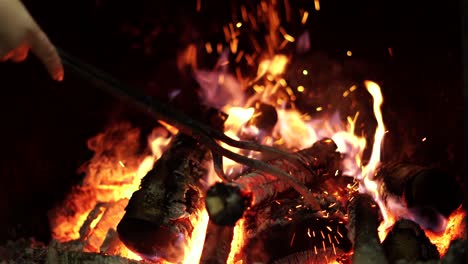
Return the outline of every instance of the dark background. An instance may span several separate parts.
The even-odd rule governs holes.
[[[389,132],[385,141],[384,160],[407,160],[421,164],[441,167],[454,175],[462,176],[463,158],[461,35],[461,21],[458,1],[361,1],[326,0],[321,2],[321,11],[310,14],[308,27],[311,36],[312,51],[326,57],[327,62],[338,65],[352,76],[346,80],[369,78],[381,84],[385,100],[384,116]],[[93,154],[86,148],[86,140],[117,120],[127,120],[148,131],[156,122],[136,112],[77,77],[66,73],[64,83],[53,83],[35,57],[31,57],[22,64],[0,63],[0,117],[2,121],[0,137],[4,141],[0,167],[0,241],[32,235],[44,241],[49,238],[46,211],[62,199],[72,184],[78,183],[81,176],[76,173],[77,168]],[[62,48],[118,77],[122,81],[142,88],[144,92],[163,101],[167,100],[167,91],[174,88],[189,87],[190,82],[176,71],[176,53],[188,43],[216,37],[222,25],[231,20],[231,1],[202,0],[202,13],[195,12],[196,0],[186,1],[115,0],[77,1],[44,0],[40,1],[24,1],[28,8],[53,41]],[[194,107],[192,89],[185,89],[182,98],[173,105],[187,111]],[[312,11],[313,1],[291,1]],[[346,50],[353,50],[352,58],[346,56]],[[389,56],[388,47],[393,49],[394,56]],[[311,65],[323,62],[309,61]]]

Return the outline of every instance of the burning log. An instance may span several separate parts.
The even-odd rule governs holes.
[[[339,211],[332,211],[328,216],[324,216],[306,207],[303,200],[299,198],[292,199],[285,197],[269,204],[261,208],[256,208],[247,212],[244,217],[245,237],[245,241],[243,247],[238,255],[244,263],[317,263],[318,260],[326,259],[330,261],[337,258],[347,252],[351,249],[351,243],[347,237],[347,230],[341,214],[336,213]],[[291,260],[296,258],[296,262]]]
[[[379,241],[378,233],[379,219],[379,210],[377,206],[369,195],[359,194],[354,196],[349,205],[349,237],[353,243],[354,252],[351,263],[358,264],[388,263],[383,249]]]
[[[193,222],[198,216],[199,211],[203,208],[203,187],[200,181],[208,172],[208,166],[209,156],[207,150],[196,141],[185,135],[179,133],[173,140],[170,147],[156,163],[154,167],[142,180],[141,188],[133,194],[126,209],[126,213],[117,228],[120,238],[131,250],[149,258],[160,257],[172,262],[180,261],[183,257],[185,246],[193,230]]]
[[[152,170],[143,178],[140,189],[133,194],[128,205],[125,209],[126,213],[117,227],[117,231],[121,240],[128,248],[146,258],[163,258],[171,262],[179,262],[184,258],[185,250],[191,238],[194,225],[199,218],[204,206],[203,198],[205,187],[203,183],[208,175],[212,160],[208,149],[197,141],[187,135],[179,133],[173,140],[167,150],[155,164]],[[216,122],[218,126],[223,122]]]
[[[210,221],[207,229],[204,246],[201,258],[199,263],[206,264],[225,264],[228,258],[229,253],[231,248],[231,244],[233,236],[233,227],[227,226],[221,226],[217,225]]]
[[[410,220],[403,219],[396,222],[386,237],[382,244],[386,254],[389,263],[395,263],[400,260],[405,260],[411,262],[433,260],[438,260],[440,256],[436,246],[430,241],[418,224]]]
[[[384,198],[387,203],[395,202],[401,206],[407,208],[409,215],[405,216],[414,220],[424,228],[438,232],[444,229],[445,219],[461,205],[463,196],[460,186],[454,178],[437,169],[408,164],[390,163],[381,167],[375,178],[383,180]]]
[[[242,216],[247,208],[258,206],[267,202],[275,199],[278,194],[291,189],[289,185],[283,181],[271,175],[258,171],[253,171],[240,177],[232,183],[218,183],[211,187],[207,192],[206,205],[211,220],[218,225],[234,225]],[[301,161],[278,159],[270,160],[268,163],[288,172],[292,175],[300,182],[309,187],[313,186],[317,186],[319,182],[323,182],[328,176],[336,175],[338,171],[341,157],[340,153],[336,151],[337,147],[331,139],[324,139],[317,142],[310,148],[294,153],[301,158]],[[312,208],[316,211],[320,208]]]
[[[71,250],[67,244],[62,244],[54,242],[47,246],[36,242],[29,241],[22,239],[24,240],[10,241],[7,245],[0,247],[0,263],[19,263],[40,264],[44,263],[49,264],[79,264],[83,263],[92,264],[140,264],[147,263],[149,262],[133,260],[119,256],[112,256],[101,254],[76,251]]]

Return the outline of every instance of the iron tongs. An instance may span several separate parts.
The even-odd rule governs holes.
[[[252,142],[235,140],[227,136],[223,133],[193,119],[183,113],[164,103],[138,92],[138,90],[126,85],[100,70],[76,58],[59,48],[58,51],[66,71],[73,72],[82,78],[92,83],[95,87],[107,92],[147,114],[176,128],[181,132],[192,137],[210,149],[213,159],[215,172],[224,181],[232,181],[224,174],[222,158],[223,156],[245,166],[273,175],[285,181],[293,187],[297,192],[301,194],[312,209],[318,209],[319,207],[317,200],[313,198],[312,194],[305,185],[289,174],[280,169],[265,162],[240,155],[225,148],[218,144],[219,141],[236,148],[268,153],[283,157],[290,160],[298,160],[305,162],[300,156],[289,153],[273,147],[257,144]]]

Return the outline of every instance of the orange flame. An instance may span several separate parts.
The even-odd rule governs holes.
[[[465,228],[465,219],[466,213],[461,206],[451,214],[448,220],[447,226],[445,230],[442,234],[437,234],[430,231],[424,231],[433,244],[435,244],[442,257],[447,251],[451,241],[458,239],[466,239]]]

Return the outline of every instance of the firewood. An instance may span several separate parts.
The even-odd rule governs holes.
[[[386,237],[382,244],[386,254],[389,263],[395,263],[400,260],[406,260],[410,262],[433,260],[438,260],[440,256],[436,246],[430,241],[418,224],[410,220],[403,219],[396,222]]]
[[[206,148],[195,140],[183,134],[179,134],[173,140],[168,149],[156,163],[151,171],[143,178],[140,189],[133,194],[125,211],[125,215],[118,225],[117,230],[121,239],[128,248],[148,258],[158,257],[173,262],[178,262],[183,258],[186,244],[194,228],[193,223],[197,220],[204,205],[203,196],[203,185],[201,180],[208,175],[210,156]]]
[[[392,199],[407,208],[413,219],[424,228],[439,232],[443,227],[443,217],[447,217],[461,205],[463,197],[461,189],[455,178],[438,169],[419,166],[410,164],[396,163],[389,163],[380,167],[375,178],[383,182],[382,188],[385,200]]]
[[[300,198],[284,198],[278,199],[261,208],[256,208],[247,212],[244,217],[245,237],[245,241],[240,254],[243,263],[290,263],[306,263],[326,258],[331,261],[338,258],[351,249],[351,243],[347,237],[347,230],[341,214],[336,214],[331,213],[325,216],[308,208]],[[291,262],[292,260],[298,258],[303,262]]]
[[[207,229],[204,247],[200,261],[200,263],[205,264],[225,264],[228,258],[231,247],[231,244],[233,236],[233,227],[227,226],[221,226],[217,225],[210,221]]]
[[[379,217],[379,211],[378,207],[370,196],[365,194],[356,194],[350,202],[349,207],[349,224],[348,222],[349,237],[353,243],[354,253],[352,259],[352,264],[370,264],[379,263],[383,264],[388,263],[383,249],[380,243],[378,235]]]
[[[416,261],[400,260],[395,263],[400,264],[463,264],[467,263],[467,240],[455,240],[452,241],[448,250],[445,256],[441,259],[436,260],[420,261]]]
[[[40,264],[79,264],[83,263],[90,264],[144,264],[149,262],[132,260],[118,256],[111,256],[94,253],[88,253],[80,251],[72,251],[68,245],[54,242],[47,246],[32,241],[24,240],[20,240],[16,241],[11,241],[6,245],[0,248],[0,252],[4,252],[4,254],[0,254],[0,263],[17,263]]]
[[[292,189],[290,185],[274,176],[258,171],[253,171],[241,176],[231,183],[217,183],[208,190],[206,201],[207,210],[212,221],[219,225],[234,225],[242,216],[248,207],[254,207],[266,203],[275,199],[278,194]],[[317,142],[311,147],[295,153],[296,156],[300,157],[300,161],[296,160],[274,159],[267,162],[279,168],[284,171],[288,172],[296,179],[310,188],[316,187],[330,177],[334,177],[339,170],[341,157],[336,145],[331,139],[324,139]]]

